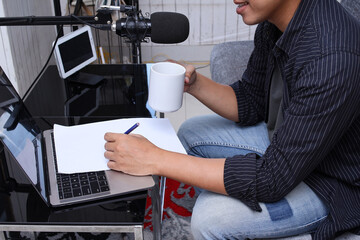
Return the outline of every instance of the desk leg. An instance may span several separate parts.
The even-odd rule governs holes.
[[[5,231],[1,231],[0,236],[0,240],[6,240],[6,235],[5,237],[6,232]]]
[[[134,240],[143,240],[144,238],[144,233],[143,229],[144,230],[142,226],[140,227],[135,227],[134,230]]]
[[[164,202],[165,193],[166,183],[166,177],[163,177],[163,175],[160,179],[160,187],[159,191],[160,197],[160,223],[162,223],[163,216]]]
[[[153,239],[156,240],[161,240],[161,204],[160,197],[159,180],[159,176],[153,176],[155,183],[155,184],[152,190],[151,189],[152,209],[152,216],[153,234]]]
[[[155,186],[153,189],[152,194],[152,212],[153,236],[155,240],[161,240],[161,236],[162,234],[161,230],[163,214],[164,203],[165,189],[166,177],[160,177],[160,184],[159,181],[159,176],[154,176]],[[163,112],[159,112],[160,116],[160,118],[164,118],[164,114]]]

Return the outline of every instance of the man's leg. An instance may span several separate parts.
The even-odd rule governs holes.
[[[305,233],[309,233],[314,231],[322,220],[327,216],[328,211],[322,202],[310,188],[306,184],[302,182],[290,193],[286,197],[279,201],[274,203],[259,203],[263,211],[259,212],[253,211],[240,201],[230,197],[206,191],[203,191],[199,196],[194,207],[191,222],[191,226],[194,239],[234,239],[277,238],[293,236]]]
[[[250,209],[239,200],[226,196],[206,191],[202,191],[197,200],[193,210],[192,219],[192,229],[195,239],[238,239],[293,236],[299,234],[313,231],[327,214],[327,208],[311,189],[306,184],[302,183],[283,199],[275,203],[259,203],[262,208],[262,212],[255,212]],[[220,158],[253,152],[262,155],[270,143],[268,137],[267,129],[264,123],[249,127],[240,127],[235,123],[215,115],[197,117],[187,120],[180,128],[178,134],[180,139],[189,155],[210,158]]]
[[[260,123],[254,126],[248,127],[241,127],[234,122],[221,117],[217,115],[207,115],[192,118],[184,122],[179,129],[178,134],[180,140],[189,155],[198,156],[206,158],[219,158],[230,157],[235,155],[244,154],[255,152],[260,154],[264,154],[266,149],[270,144],[265,123]]]

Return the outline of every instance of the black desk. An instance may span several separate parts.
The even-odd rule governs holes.
[[[51,128],[54,123],[66,125],[71,125],[90,122],[128,117],[151,117],[151,114],[146,107],[148,93],[146,69],[146,65],[142,64],[138,64],[134,65],[130,64],[122,65],[90,65],[82,70],[80,74],[93,74],[96,79],[87,83],[83,81],[79,83],[71,79],[63,80],[59,76],[56,66],[49,66],[41,78],[31,91],[25,101],[26,106],[32,115],[40,117],[47,121]],[[92,77],[86,76],[87,80]],[[44,125],[44,129],[48,128]]]
[[[35,116],[42,130],[52,128],[53,124],[71,125],[127,117],[153,117],[146,107],[147,95],[146,65],[90,65],[81,72],[88,74],[96,74],[92,81],[78,83],[79,79],[70,79],[64,80],[60,78],[55,66],[49,66],[31,92],[25,100],[25,104],[31,114]],[[137,193],[100,201],[60,208],[51,208],[44,203],[17,165],[11,161],[11,157],[0,143],[0,231],[73,232],[135,232],[135,239],[142,239],[147,191]],[[158,183],[151,192],[152,196],[154,239],[161,238],[159,209],[160,205]],[[4,239],[4,235],[0,234],[0,240]]]

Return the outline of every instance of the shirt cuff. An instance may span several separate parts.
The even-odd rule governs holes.
[[[256,198],[256,171],[257,161],[260,157],[254,153],[250,153],[244,156],[239,155],[232,157],[226,159],[224,169],[224,183],[226,191],[229,196],[236,198],[240,200],[245,204],[252,209],[256,211],[262,211],[262,210]]]

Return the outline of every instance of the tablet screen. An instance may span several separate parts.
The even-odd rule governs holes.
[[[80,70],[82,68],[91,63],[97,59],[93,40],[90,27],[86,26],[66,35],[58,39],[58,41],[55,47],[55,55],[59,73],[62,78],[66,78]]]

